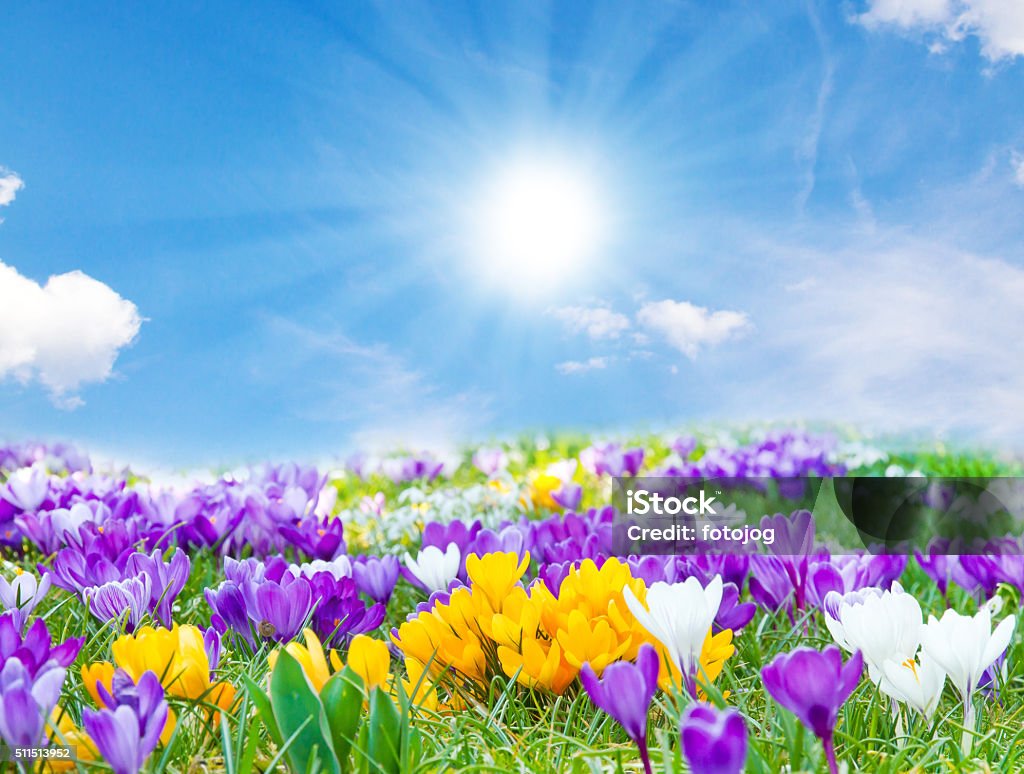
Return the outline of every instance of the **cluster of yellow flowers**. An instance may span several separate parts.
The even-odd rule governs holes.
[[[485,684],[498,673],[515,678],[524,685],[560,694],[573,682],[583,664],[588,662],[598,675],[613,661],[634,659],[642,643],[653,643],[662,655],[662,670],[659,681],[664,690],[681,683],[681,674],[665,655],[662,646],[634,619],[622,596],[627,586],[644,603],[647,589],[642,579],[634,578],[628,566],[616,558],[607,559],[600,568],[590,559],[570,571],[555,593],[541,580],[532,584],[528,591],[519,583],[530,561],[513,553],[493,553],[480,557],[472,553],[465,562],[471,585],[453,590],[447,603],[438,603],[400,626],[392,639],[405,655],[406,665],[421,673],[426,663],[436,678],[451,670],[461,679]],[[702,648],[700,682],[715,679],[734,650],[730,629],[712,636],[710,630]]]
[[[205,649],[202,630],[195,626],[174,624],[171,629],[143,626],[133,634],[120,636],[111,646],[114,663],[104,661],[83,665],[80,671],[84,686],[97,707],[105,706],[96,685],[102,684],[110,694],[116,668],[122,668],[136,683],[147,670],[156,674],[168,696],[204,703],[223,710],[229,710],[235,702],[235,689],[228,682],[212,682],[209,659]],[[59,706],[54,710],[51,727],[64,742],[78,748],[78,759],[86,761],[99,759],[94,746],[86,733],[75,725],[70,716]],[[176,714],[170,707],[161,738],[161,744],[167,744],[173,735],[177,722]],[[213,722],[217,720],[217,710],[211,710]],[[54,770],[61,770],[61,766],[50,766]]]
[[[297,660],[318,695],[333,673],[341,670],[347,666],[361,679],[365,690],[369,691],[379,687],[394,693],[396,689],[395,676],[391,671],[391,655],[386,642],[363,635],[356,635],[349,644],[347,665],[333,648],[325,653],[321,642],[313,630],[308,628],[303,631],[304,645],[295,641],[285,645],[284,650]],[[437,712],[439,704],[434,684],[423,675],[423,667],[408,659],[405,661],[407,677],[401,681],[405,693],[416,706]],[[279,651],[273,651],[268,656],[271,674],[276,664]]]

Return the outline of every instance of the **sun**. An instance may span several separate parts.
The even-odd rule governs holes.
[[[513,292],[531,295],[541,295],[563,286],[581,275],[596,260],[605,237],[605,218],[596,183],[585,170],[564,160],[538,157],[517,159],[496,169],[487,184],[483,186],[474,209],[473,263],[485,280]]]

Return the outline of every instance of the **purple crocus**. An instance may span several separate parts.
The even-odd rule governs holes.
[[[614,718],[624,729],[631,740],[637,745],[646,773],[652,773],[646,738],[648,710],[656,692],[660,664],[656,649],[648,643],[640,647],[635,663],[621,661],[610,664],[604,670],[600,679],[587,662],[580,671],[580,679],[592,702],[599,708]]]
[[[84,638],[71,638],[53,648],[50,632],[42,618],[36,618],[22,637],[16,617],[10,612],[0,616],[0,669],[11,659],[17,659],[27,668],[33,677],[51,662],[61,667],[67,667],[74,661],[84,642]]]
[[[308,580],[303,576],[296,577],[290,574],[285,574],[279,583],[266,581],[256,589],[255,600],[255,616],[259,633],[263,636],[273,638],[281,642],[289,641],[297,635],[306,621],[313,604],[312,591]]]
[[[863,659],[859,650],[843,665],[840,648],[831,644],[822,652],[809,647],[800,647],[790,652],[777,655],[761,672],[766,690],[781,705],[796,715],[801,722],[822,740],[830,772],[837,774],[833,735],[840,709],[857,686],[863,670]]]
[[[293,525],[287,524],[279,527],[280,534],[300,551],[313,559],[329,561],[344,553],[346,548],[344,537],[344,522],[339,518],[309,514]]]
[[[90,612],[102,622],[119,622],[127,615],[124,621],[126,631],[133,632],[148,612],[151,598],[151,584],[148,576],[143,576],[108,582],[99,586],[89,587],[83,590],[83,595]]]
[[[739,591],[735,584],[726,582],[723,586],[722,599],[712,627],[715,633],[728,629],[737,632],[744,628],[752,619],[756,611],[756,605],[751,602],[739,602]]]
[[[375,601],[386,605],[391,597],[397,582],[400,567],[397,557],[389,555],[382,557],[365,556],[356,558],[352,564],[353,577],[360,592],[365,594]]]
[[[582,486],[571,481],[566,481],[559,488],[551,492],[551,497],[559,506],[568,511],[576,511],[581,503],[583,491]]]
[[[161,623],[169,629],[172,625],[172,606],[187,581],[191,566],[190,559],[184,550],[176,549],[169,562],[162,559],[162,553],[159,549],[150,554],[136,553],[130,556],[125,566],[125,576],[148,577],[150,586],[150,608]]]
[[[504,470],[508,464],[508,457],[504,450],[497,448],[480,448],[472,455],[472,462],[475,467],[489,477],[493,477],[497,473]]]
[[[159,742],[169,712],[163,688],[157,675],[151,671],[144,672],[136,685],[124,671],[118,669],[112,680],[113,695],[99,682],[96,687],[106,708],[99,710],[84,709],[83,714],[83,725],[99,751],[116,774],[132,774],[142,771],[146,760]]]
[[[336,578],[327,573],[319,573],[309,581],[315,602],[311,626],[325,645],[332,647],[342,647],[353,635],[362,634],[379,627],[386,613],[384,604],[378,603],[369,607],[359,598],[357,584],[351,577]]]
[[[0,672],[0,737],[11,747],[30,747],[39,746],[44,737],[45,725],[59,699],[66,674],[65,668],[50,660],[33,673],[18,657],[7,658]]]
[[[19,624],[12,612],[0,616],[0,736],[9,746],[38,746],[43,737],[46,723],[59,698],[67,667],[75,660],[85,638],[70,639],[56,647],[51,647],[51,637],[44,621],[37,618],[22,637]]]
[[[718,710],[707,704],[695,703],[689,707],[682,720],[680,734],[683,754],[693,774],[738,774],[743,771],[747,750],[747,731],[742,715],[735,709]]]

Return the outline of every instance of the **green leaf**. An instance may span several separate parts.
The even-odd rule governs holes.
[[[325,684],[319,696],[324,709],[336,756],[343,772],[349,770],[348,761],[351,747],[356,737],[360,723],[364,696],[362,681],[347,665],[343,670],[334,674]]]
[[[241,675],[247,692],[256,708],[259,715],[262,719],[274,744],[278,747],[283,746],[283,738],[275,718],[271,704],[270,699],[260,686],[248,675],[243,672]]]
[[[323,706],[314,692],[299,663],[285,650],[280,650],[271,678],[270,699],[275,719],[282,734],[294,738],[286,751],[286,759],[291,770],[297,774],[303,774],[311,770],[341,774],[331,743]]]
[[[397,709],[389,695],[376,687],[370,697],[369,726],[367,740],[367,754],[370,760],[371,771],[387,774],[398,774],[401,770],[402,721]]]

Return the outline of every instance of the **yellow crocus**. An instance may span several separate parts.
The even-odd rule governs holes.
[[[361,634],[355,636],[352,640],[349,647],[347,664],[362,680],[367,691],[386,685],[388,681],[391,659],[390,652],[385,642]]]
[[[430,679],[423,664],[414,658],[405,658],[405,665],[407,678],[402,680],[402,686],[411,703],[418,708],[436,713],[439,709],[439,701],[436,689],[436,683]]]
[[[50,772],[58,772],[69,771],[77,768],[77,762],[95,762],[100,760],[100,756],[88,734],[76,725],[69,714],[61,706],[56,706],[52,712],[47,731],[53,743],[59,743],[75,750],[75,760],[49,759],[43,767],[43,771]]]
[[[536,508],[542,507],[551,511],[562,511],[561,507],[553,498],[552,494],[563,485],[563,481],[557,476],[546,472],[535,475],[529,484],[527,492],[528,504]]]
[[[488,601],[492,611],[498,611],[511,590],[518,584],[530,562],[530,556],[528,551],[521,560],[515,552],[496,552],[485,554],[482,558],[473,552],[466,558],[466,571],[472,585],[474,596],[480,592]]]
[[[112,651],[115,663],[124,670],[137,682],[144,672],[152,671],[158,675],[165,690],[171,696],[193,700],[205,700],[223,709],[229,709],[234,701],[234,688],[226,682],[211,683],[209,662],[205,649],[202,632],[197,626],[176,624],[170,629],[143,626],[132,635],[123,635],[112,644]]]
[[[331,675],[326,655],[319,639],[312,629],[306,627],[303,631],[305,646],[297,642],[288,643],[284,648],[300,665],[318,695]],[[275,650],[268,655],[268,661],[271,671],[275,668],[279,652]],[[338,658],[332,649],[331,654],[333,661]]]
[[[605,618],[589,619],[579,610],[574,610],[569,614],[565,628],[559,628],[556,637],[568,664],[578,669],[585,663],[589,663],[597,675],[601,674],[606,666],[612,662],[620,659],[632,642],[631,636],[621,639]]]
[[[520,648],[516,649],[505,646],[498,646],[498,656],[505,674],[511,677],[517,675],[517,681],[529,687],[544,689],[560,695],[576,677],[578,670],[565,662],[558,641],[549,641],[542,638],[526,636],[525,632]]]
[[[112,683],[115,667],[111,662],[96,662],[83,665],[81,669],[81,676],[85,687],[95,705],[102,707],[104,704],[101,699],[96,686],[101,683],[109,694],[113,692]]]

